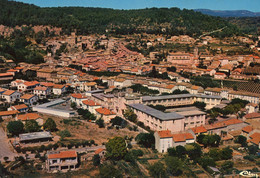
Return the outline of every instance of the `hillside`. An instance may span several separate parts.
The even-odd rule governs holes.
[[[260,12],[253,12],[246,10],[218,10],[202,9],[194,9],[194,11],[203,13],[204,14],[213,16],[228,17],[258,17],[260,16]]]
[[[50,25],[60,27],[62,27],[65,33],[68,34],[76,28],[79,34],[99,33],[103,33],[107,32],[121,35],[122,34],[129,34],[142,32],[156,34],[163,33],[169,35],[175,35],[186,34],[192,36],[198,36],[206,32],[218,29],[227,26],[222,32],[215,33],[215,35],[221,37],[230,36],[239,32],[238,28],[220,17],[216,17],[205,15],[199,12],[195,12],[192,10],[181,10],[177,8],[155,8],[135,10],[117,10],[101,8],[66,7],[48,8],[41,8],[34,5],[31,5],[18,2],[4,0],[0,0],[0,24],[8,26],[13,26],[26,24],[27,25]]]

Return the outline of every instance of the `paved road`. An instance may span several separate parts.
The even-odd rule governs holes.
[[[5,134],[5,133],[1,127],[0,130],[0,161],[3,161],[3,157],[7,157],[6,156],[10,159],[8,160],[14,160],[14,157],[19,155],[15,153],[14,153],[8,143],[7,138]]]

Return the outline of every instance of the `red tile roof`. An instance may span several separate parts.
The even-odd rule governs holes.
[[[244,117],[247,119],[260,118],[260,113],[248,113],[250,114],[246,114]]]
[[[20,98],[23,99],[29,99],[35,96],[36,95],[29,94],[25,94]]]
[[[34,90],[46,91],[48,88],[46,87],[37,86],[39,87],[35,87]]]
[[[172,135],[174,142],[183,142],[187,140],[194,139],[194,138],[191,133],[182,133],[180,134],[174,134]]]
[[[196,134],[203,133],[207,132],[207,129],[203,126],[198,126],[200,127],[195,127],[190,129]]]
[[[253,130],[252,125],[251,127],[250,125],[245,127],[241,130],[244,132],[248,133],[252,131]]]
[[[35,120],[39,118],[40,118],[39,114],[35,113],[28,113],[26,114],[18,115],[17,118],[19,120],[25,121],[26,120]]]
[[[58,153],[54,154],[50,154],[48,155],[48,159],[52,159],[65,158],[72,158],[77,157],[77,152],[75,151],[61,151]]]
[[[100,104],[95,102],[92,100],[85,100],[81,102],[84,104],[90,106],[100,106]]]
[[[102,148],[100,148],[96,150],[95,153],[96,154],[102,153],[101,152],[105,149]]]
[[[251,140],[248,140],[248,141],[253,143],[257,145],[259,145],[260,141],[260,133],[255,133],[250,136]]]
[[[94,110],[98,111],[97,112],[103,115],[114,115],[115,113],[106,108],[98,108]]]
[[[75,93],[71,94],[72,97],[78,99],[82,99],[87,98],[87,97],[79,93]]]
[[[17,105],[11,106],[11,108],[16,109],[16,110],[28,108],[28,106],[24,104],[20,104],[22,105]]]
[[[7,90],[1,95],[5,95],[9,96],[13,94],[14,93],[16,92],[13,90]]]
[[[60,89],[61,89],[66,86],[64,85],[59,85],[57,84],[53,86],[53,88]]]
[[[162,138],[168,138],[172,137],[172,135],[170,131],[168,130],[161,130],[163,131],[159,131],[157,132],[161,139]]]
[[[16,110],[12,110],[14,111],[0,111],[0,116],[7,116],[17,114],[20,112]]]

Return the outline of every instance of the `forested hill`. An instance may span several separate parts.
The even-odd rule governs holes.
[[[76,28],[79,34],[99,33],[103,33],[106,31],[117,34],[127,34],[143,32],[156,34],[161,33],[172,35],[186,34],[192,36],[198,36],[206,32],[218,29],[227,26],[223,31],[215,34],[215,35],[220,37],[229,36],[239,32],[238,28],[220,17],[216,17],[205,15],[199,12],[195,12],[192,10],[181,10],[177,8],[155,8],[135,10],[117,10],[101,8],[68,7],[46,8],[41,8],[36,6],[13,1],[4,0],[0,0],[0,24],[8,26],[25,25],[50,25],[60,27],[62,27],[65,33],[69,33]]]

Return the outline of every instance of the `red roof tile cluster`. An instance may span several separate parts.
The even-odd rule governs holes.
[[[75,151],[61,151],[58,153],[54,154],[50,154],[48,155],[48,159],[52,159],[65,158],[72,158],[77,157],[77,152]]]
[[[90,106],[100,106],[100,104],[95,102],[92,100],[85,100],[81,102],[84,104]]]
[[[179,134],[174,134],[172,135],[174,142],[185,142],[183,141],[194,139],[194,138],[191,133],[181,133]]]
[[[22,121],[31,120],[35,120],[39,118],[40,118],[39,114],[35,113],[27,113],[25,114],[19,115],[18,114],[17,119]]]
[[[5,95],[9,96],[13,94],[14,93],[16,92],[13,90],[7,90],[1,95]]]
[[[103,115],[114,115],[115,113],[106,108],[98,108],[94,110],[98,111],[97,112]]]
[[[39,87],[35,87],[34,90],[46,91],[48,88],[46,87],[37,86]]]
[[[252,131],[253,131],[252,125],[251,127],[250,125],[245,127],[241,130],[244,132],[248,133]]]
[[[11,108],[16,110],[28,108],[28,106],[24,104],[20,104],[22,105],[17,105],[11,106]]]
[[[196,127],[190,129],[196,134],[198,134],[207,132],[207,129],[203,126],[200,126]]]
[[[172,137],[172,135],[170,131],[168,130],[161,130],[163,131],[158,131],[158,136],[159,134],[160,138],[168,138]]]
[[[25,94],[20,98],[23,99],[29,99],[35,96],[36,95],[29,94]]]
[[[98,148],[100,149],[95,150],[95,154],[98,154],[102,152],[103,151],[105,150],[102,148]]]
[[[260,113],[255,113],[257,112],[254,113],[250,113],[245,115],[244,117],[247,119],[260,118]]]
[[[71,94],[72,97],[78,99],[82,99],[87,98],[87,97],[79,93],[75,93]]]
[[[250,140],[247,141],[255,144],[258,145],[259,145],[260,141],[260,133],[256,132],[258,133],[255,133],[250,136]]]
[[[19,111],[15,110],[11,111],[0,111],[0,116],[7,116],[14,115],[19,113]]]

